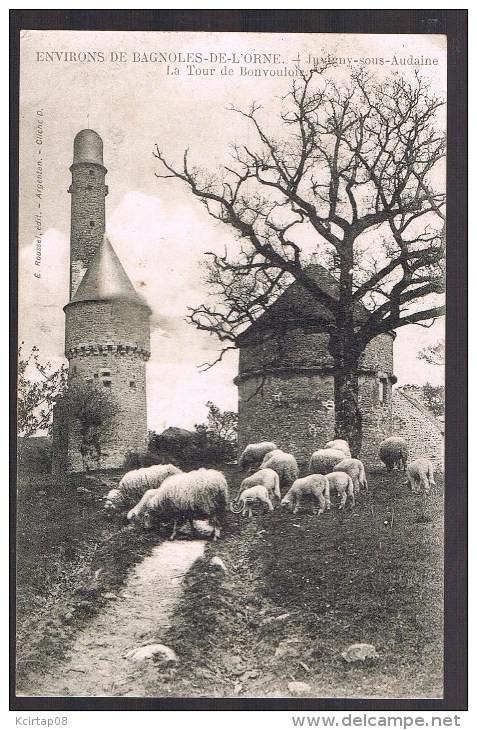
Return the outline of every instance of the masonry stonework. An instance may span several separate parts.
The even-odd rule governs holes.
[[[136,348],[138,352],[149,353],[149,316],[147,311],[143,306],[130,302],[125,303],[120,300],[106,300],[104,301],[86,301],[70,303],[65,308],[66,319],[65,338],[65,350],[68,357],[73,356],[74,352],[79,348],[87,346],[104,345],[109,346],[120,345],[132,349]]]
[[[127,451],[144,451],[147,445],[146,410],[146,386],[144,362],[139,359],[136,353],[119,349],[112,351],[80,354],[70,359],[71,383],[78,379],[106,390],[112,402],[117,405],[118,411],[107,425],[101,436],[101,468],[111,468],[123,465]],[[72,426],[77,437],[71,439],[68,457],[68,471],[83,471],[83,457],[80,450],[79,422]]]
[[[89,385],[105,396],[115,412],[88,435],[86,427],[69,411],[66,398],[55,404],[53,427],[53,464],[55,472],[122,467],[129,451],[143,451],[147,444],[146,364],[150,354],[150,309],[134,288],[104,233],[105,225],[105,197],[108,191],[105,181],[106,169],[103,165],[103,146],[101,138],[92,130],[83,130],[75,138],[70,192],[72,196],[70,267],[70,300],[65,307],[65,354],[69,362],[68,382],[71,390],[75,384]]]
[[[239,364],[239,373],[235,381],[239,389],[238,450],[240,454],[248,443],[264,440],[274,441],[279,447],[294,454],[302,467],[306,469],[312,452],[336,437],[334,429],[334,398],[333,363],[328,350],[328,335],[310,330],[296,324],[279,332],[255,331],[246,339],[242,339]],[[363,444],[360,457],[368,463],[377,463],[379,443],[392,432],[392,408],[391,391],[393,368],[393,333],[386,333],[375,338],[367,347],[360,360],[359,387],[359,404],[363,417]]]
[[[443,423],[436,419],[422,402],[420,389],[415,387],[405,387],[395,388],[393,392],[393,433],[404,437],[408,445],[409,451],[409,461],[423,456],[430,459],[435,469],[444,470],[444,428]]]
[[[108,191],[105,181],[106,169],[103,164],[103,144],[101,138],[92,130],[83,130],[75,137],[73,163],[70,169],[72,176],[72,181],[68,191],[71,195],[70,269],[70,299],[73,297],[105,233],[105,197]]]

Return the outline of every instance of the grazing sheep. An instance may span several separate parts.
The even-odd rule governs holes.
[[[408,465],[406,470],[407,480],[413,493],[420,493],[422,488],[425,493],[429,493],[432,486],[436,486],[434,479],[432,462],[426,458],[417,458]]]
[[[138,521],[143,519],[143,516],[152,497],[156,495],[158,489],[148,489],[137,504],[128,512],[127,517],[128,521]]]
[[[110,514],[114,513],[134,504],[142,495],[146,491],[148,487],[144,477],[145,468],[141,468],[126,473],[121,479],[117,488],[112,490],[104,497],[105,501],[105,509]]]
[[[261,468],[265,467],[268,461],[274,457],[283,455],[285,452],[281,449],[274,449],[266,454],[263,458],[262,462],[261,463]]]
[[[158,464],[145,468],[144,477],[149,489],[154,489],[159,487],[167,476],[183,473],[181,469],[171,464]]]
[[[341,499],[339,509],[343,509],[345,507],[348,497],[350,498],[352,507],[355,507],[354,486],[353,481],[350,475],[345,472],[334,471],[326,475],[329,485],[329,489],[330,493],[335,491]]]
[[[279,500],[281,496],[279,483],[280,481],[277,472],[270,468],[263,468],[243,480],[241,484],[239,495],[241,494],[243,490],[256,485],[262,485],[267,488],[270,498],[276,496]]]
[[[333,470],[334,466],[345,458],[343,451],[337,449],[326,448],[320,449],[314,452],[311,457],[309,467],[309,471],[315,474],[320,474],[324,475]]]
[[[395,468],[405,470],[408,456],[408,447],[404,438],[400,437],[391,436],[382,441],[379,448],[379,456],[385,465],[388,471],[392,471]]]
[[[174,540],[178,528],[188,520],[193,531],[194,529],[193,520],[208,519],[213,527],[213,536],[214,542],[220,535],[220,526],[225,517],[228,503],[228,488],[226,480],[223,474],[215,470],[202,468],[197,470],[168,477],[152,496],[147,503],[144,515],[144,526],[149,529],[156,521],[173,521],[174,525],[170,539]]]
[[[230,504],[231,511],[236,514],[242,511],[242,516],[247,516],[252,517],[252,503],[258,502],[267,505],[269,511],[275,510],[270,499],[267,487],[262,484],[258,484],[243,490],[235,501]]]
[[[291,454],[278,450],[271,458],[267,460],[265,468],[270,469],[276,472],[279,478],[279,484],[284,489],[290,487],[299,475],[299,469],[295,457]],[[262,463],[262,468],[265,466]]]
[[[261,464],[263,457],[270,451],[277,449],[277,446],[272,442],[260,442],[258,443],[253,443],[246,446],[238,461],[238,466],[243,470],[250,469]]]
[[[105,509],[109,514],[134,506],[142,497],[147,490],[158,488],[166,478],[172,475],[182,473],[180,469],[170,463],[165,465],[156,465],[127,472],[120,481],[117,489],[111,490],[105,497]]]
[[[319,508],[313,507],[313,514],[322,514],[325,508],[330,509],[329,483],[325,475],[313,474],[299,479],[294,482],[287,494],[281,501],[281,506],[289,506],[294,514],[298,513],[302,504],[303,498],[308,497],[318,502]]]
[[[336,440],[330,441],[324,445],[323,449],[336,449],[342,451],[345,457],[350,458],[351,454],[348,442],[342,439],[338,439]]]
[[[344,472],[350,476],[353,482],[354,488],[354,494],[359,494],[361,488],[366,489],[368,486],[364,466],[360,460],[352,458],[348,458],[339,462],[333,467],[333,471],[338,472]]]

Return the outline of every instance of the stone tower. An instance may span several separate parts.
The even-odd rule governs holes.
[[[147,439],[146,383],[146,363],[150,354],[149,307],[135,290],[104,232],[105,221],[106,169],[103,165],[101,138],[93,130],[83,130],[75,137],[72,173],[71,196],[70,300],[65,307],[65,354],[69,362],[68,382],[70,394],[78,390],[89,393],[93,390],[101,401],[110,404],[111,414],[106,423],[98,424],[82,421],[72,413],[66,398],[55,405],[53,429],[53,458],[55,471],[81,471],[97,468],[123,467],[127,451],[145,450]]]
[[[85,129],[79,132],[75,138],[74,145],[73,163],[70,168],[72,175],[72,181],[68,191],[71,195],[70,271],[70,290],[69,295],[71,300],[93,257],[99,246],[105,232],[105,198],[108,193],[108,188],[105,183],[105,178],[107,171],[103,164],[103,141],[94,130]]]
[[[238,448],[240,453],[247,444],[264,440],[275,442],[279,448],[294,453],[302,467],[307,465],[312,452],[334,438],[334,394],[333,363],[327,347],[328,336],[310,322],[318,316],[329,316],[326,309],[320,306],[306,290],[295,281],[269,308],[260,318],[236,339],[240,349],[239,374],[234,380],[239,390]],[[377,337],[369,344],[361,357],[359,375],[359,405],[363,418],[363,441],[360,457],[368,463],[378,462],[378,444],[392,432],[392,410],[391,387],[395,379],[393,375],[393,349],[394,333],[390,332]],[[321,266],[311,265],[306,272],[332,294],[338,283]]]

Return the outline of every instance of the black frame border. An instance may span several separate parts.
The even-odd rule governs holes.
[[[273,711],[315,712],[462,711],[468,710],[468,615],[467,392],[467,330],[468,322],[467,289],[468,258],[467,247],[467,145],[468,10],[150,10],[10,10],[10,273],[11,277],[10,294],[10,495],[10,710],[55,712],[101,710]],[[444,699],[437,699],[215,698],[98,698],[19,697],[15,695],[15,597],[16,430],[17,302],[18,278],[19,88],[20,33],[21,29],[82,30],[205,31],[228,32],[306,33],[446,34],[448,44],[448,146],[447,169],[448,208],[446,371],[446,419],[445,624]]]

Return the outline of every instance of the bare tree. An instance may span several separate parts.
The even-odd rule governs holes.
[[[17,413],[17,424],[19,436],[29,437],[37,433],[46,432],[51,435],[53,407],[57,398],[64,394],[67,386],[67,366],[61,365],[58,369],[54,369],[50,362],[42,362],[39,358],[39,350],[35,345],[29,354],[25,355],[23,351],[23,341],[18,349],[18,390]]]
[[[417,72],[411,82],[396,74],[380,82],[363,69],[352,73],[348,83],[338,83],[331,78],[326,66],[303,72],[283,101],[281,117],[270,132],[264,109],[254,103],[250,110],[230,109],[246,118],[255,143],[232,148],[231,161],[215,174],[192,167],[186,150],[179,170],[156,145],[155,156],[162,165],[157,177],[181,179],[204,204],[211,215],[234,229],[242,243],[238,254],[209,254],[208,280],[215,298],[190,312],[190,321],[200,329],[216,335],[223,345],[219,357],[236,346],[236,336],[257,319],[292,280],[296,280],[318,304],[314,326],[329,336],[329,351],[334,361],[335,427],[337,436],[347,436],[357,454],[361,443],[361,416],[358,406],[358,360],[368,343],[378,335],[412,323],[428,323],[443,314],[444,272],[444,190],[435,186],[443,177],[444,136],[439,130],[443,101],[433,96],[428,85]],[[310,261],[325,264],[336,278],[335,290],[322,286],[306,270]]]

